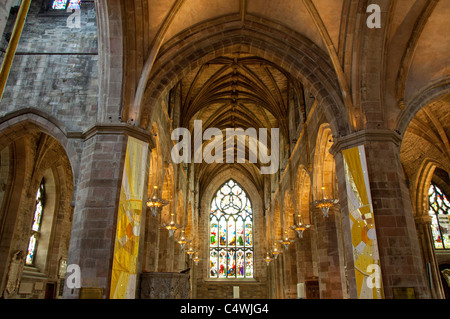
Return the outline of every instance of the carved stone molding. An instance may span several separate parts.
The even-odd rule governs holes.
[[[190,294],[189,273],[158,272],[150,272],[146,273],[142,273],[140,287],[141,287],[140,296],[141,299],[188,299]]]
[[[18,251],[12,256],[11,261],[9,266],[8,277],[5,291],[5,295],[10,295],[14,294],[18,290],[20,283],[24,266],[25,260],[25,252],[21,250]]]
[[[346,149],[371,142],[381,142],[394,143],[398,148],[401,144],[402,139],[399,133],[389,130],[379,129],[381,130],[362,130],[342,137],[334,138],[334,143],[330,149],[330,153],[334,156],[342,150]]]
[[[81,138],[87,140],[98,134],[107,134],[126,135],[131,136],[145,142],[149,143],[149,148],[154,148],[156,144],[155,143],[152,133],[139,127],[134,126],[126,123],[118,123],[110,124],[98,123],[90,128],[85,132],[81,134],[73,133],[68,133],[68,137],[75,138]]]
[[[432,217],[428,215],[422,215],[420,216],[416,216],[414,219],[416,224],[426,224],[430,225],[432,221]]]

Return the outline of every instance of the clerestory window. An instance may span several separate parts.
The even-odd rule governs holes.
[[[81,0],[54,0],[52,4],[52,9],[55,10],[69,10],[67,9],[75,10],[80,9],[80,4]]]

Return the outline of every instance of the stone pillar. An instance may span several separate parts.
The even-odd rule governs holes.
[[[410,197],[405,182],[399,156],[401,140],[399,135],[393,131],[383,130],[364,130],[336,139],[330,151],[335,156],[336,172],[338,178],[339,198],[343,213],[342,218],[344,244],[346,253],[346,263],[348,275],[350,298],[357,298],[353,259],[353,255],[348,217],[348,208],[342,150],[362,145],[365,147],[373,210],[381,269],[384,298],[393,299],[395,288],[414,288],[415,298],[429,298],[430,294],[426,284],[426,274],[419,246]]]
[[[318,265],[318,272],[320,292],[320,299],[341,299],[344,297],[344,293],[342,283],[341,265],[339,253],[340,251],[339,247],[338,228],[336,221],[336,209],[332,207],[329,211],[328,217],[325,217],[320,209],[316,208],[312,209],[313,219],[317,238],[316,242]]]
[[[296,249],[297,271],[297,280],[299,283],[303,283],[307,280],[316,276],[314,262],[313,258],[312,243],[312,236],[314,229],[310,229],[303,232],[303,238],[296,238]]]
[[[438,265],[435,255],[434,251],[433,238],[431,231],[431,216],[427,215],[423,215],[415,218],[416,226],[418,234],[418,238],[424,260],[424,263],[427,270],[428,279],[428,285],[431,294],[431,298],[436,299],[445,299],[445,294],[443,288]]]
[[[296,299],[297,295],[297,285],[296,285],[298,281],[297,276],[296,250],[297,252],[296,246],[296,242],[292,242],[288,250],[283,249],[284,271],[284,281],[283,285],[284,291],[284,295],[285,299]]]
[[[98,125],[87,131],[84,135],[84,146],[81,157],[81,162],[76,195],[70,243],[68,254],[68,265],[74,264],[79,266],[81,278],[81,288],[70,288],[66,285],[62,296],[67,299],[75,299],[80,297],[80,289],[87,288],[92,288],[104,298],[109,298],[117,219],[122,177],[128,139],[128,135],[150,143],[152,137],[144,131],[126,124],[119,124],[115,125]],[[66,283],[71,275],[68,271],[66,275]]]
[[[169,231],[164,228],[160,226],[159,234],[158,257],[158,263],[157,272],[170,272],[174,271],[174,253],[175,239],[174,235],[169,237]]]

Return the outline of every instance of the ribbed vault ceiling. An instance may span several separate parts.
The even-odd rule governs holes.
[[[225,155],[228,149],[225,137],[227,128],[235,129],[240,128],[244,130],[254,128],[258,134],[258,128],[266,128],[268,136],[267,146],[270,150],[270,128],[279,128],[280,138],[288,143],[289,133],[288,120],[288,107],[289,89],[298,97],[303,95],[303,89],[300,83],[291,79],[288,73],[265,59],[245,53],[237,53],[218,57],[196,68],[190,72],[180,81],[181,87],[181,107],[180,122],[182,127],[189,127],[193,134],[194,120],[201,120],[203,132],[209,128],[216,128],[222,131],[223,137],[222,147],[224,154],[223,163],[215,164],[202,163],[197,166],[198,175],[200,182],[212,173],[216,174],[222,170],[230,168],[230,164],[225,163]],[[245,175],[256,184],[262,183],[260,171],[261,163],[249,163],[249,152],[255,152],[256,141],[251,141],[252,148],[246,147],[245,153],[246,163],[234,164]],[[205,140],[204,144],[208,144],[210,140]]]
[[[317,98],[331,87],[340,90],[334,98],[338,103],[342,99],[348,112],[327,112],[328,121],[343,116],[357,129],[379,125],[378,120],[368,124],[362,112],[374,112],[379,110],[364,110],[373,104],[384,108],[378,118],[389,119],[389,129],[394,129],[400,111],[414,102],[416,93],[424,90],[427,83],[445,83],[449,68],[448,51],[449,39],[441,28],[446,23],[450,9],[449,1],[412,0],[408,1],[381,1],[383,30],[368,30],[364,25],[367,17],[365,1],[341,0],[289,0],[283,1],[261,0],[160,0],[156,1],[121,1],[122,25],[124,32],[124,57],[123,120],[136,119],[146,128],[147,110],[152,109],[153,103],[146,104],[146,94],[152,97],[170,88],[179,80],[181,101],[180,125],[192,129],[194,120],[203,120],[203,130],[210,128],[279,128],[282,148],[299,136],[290,136],[288,125],[290,118],[288,103],[292,91],[300,103],[305,101],[306,88],[319,82],[329,85],[317,92]],[[240,35],[232,27],[245,29],[248,25],[258,30],[257,49],[263,52],[266,39],[260,35],[279,36],[271,42],[281,40],[294,51],[300,47],[289,39],[307,39],[311,45],[306,55],[296,54],[296,58],[311,67],[301,70],[305,73],[312,70],[314,74],[304,74],[300,84],[298,73],[293,80],[288,73],[296,71],[267,62],[264,52],[258,56],[242,52],[235,54],[216,54],[228,44],[222,41],[210,61],[192,67],[180,80],[176,70],[172,70],[164,81],[153,81],[152,76],[172,67],[171,61],[165,61],[165,54],[173,46],[179,47],[181,65],[187,57],[197,58],[208,45],[216,49],[217,37],[229,30],[235,41]],[[203,164],[196,165],[196,178],[207,183],[207,177],[229,168],[230,164]],[[258,172],[261,163],[233,165],[253,181],[257,187],[261,186],[263,177]],[[421,126],[420,121],[429,122],[436,128],[436,133],[426,138],[437,139],[437,126],[429,116],[420,115],[410,128],[410,134],[417,136],[414,132]],[[182,36],[188,36],[191,44],[200,46],[199,52],[187,48],[182,42]],[[368,33],[381,35],[371,38],[373,43],[365,43]],[[311,58],[310,50],[325,59]],[[326,71],[325,64],[330,64],[332,71]],[[390,58],[381,61],[383,53]],[[387,92],[380,94],[378,86]],[[148,85],[156,91],[147,90]],[[250,46],[252,41],[245,38]],[[144,111],[140,114],[141,105]]]

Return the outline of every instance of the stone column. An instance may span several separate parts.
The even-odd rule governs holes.
[[[339,226],[336,222],[336,209],[332,207],[329,211],[328,217],[325,217],[320,209],[316,208],[312,209],[314,224],[317,238],[316,242],[318,265],[318,272],[320,292],[320,299],[341,299],[344,297],[344,293],[342,284],[341,265],[339,253],[340,253],[338,233],[339,233],[338,226]]]
[[[146,131],[124,124],[115,125],[96,125],[84,134],[84,146],[81,157],[81,162],[75,197],[75,203],[68,257],[68,265],[74,264],[79,266],[81,278],[81,288],[70,288],[66,285],[71,273],[66,273],[66,283],[63,295],[64,298],[75,299],[80,297],[80,289],[86,288],[95,288],[97,292],[101,292],[101,298],[109,298],[117,219],[123,169],[127,146],[128,136],[132,136],[141,140],[151,143],[151,137]]]
[[[297,281],[300,283],[304,283],[306,280],[318,275],[314,271],[316,267],[314,265],[312,246],[312,232],[314,231],[312,228],[303,232],[303,238],[296,238],[296,250],[297,272]]]
[[[427,274],[429,279],[428,284],[429,290],[430,288],[431,298],[436,299],[445,299],[445,294],[443,288],[438,265],[435,255],[434,251],[433,238],[431,231],[431,216],[427,215],[415,217],[416,226],[418,234],[418,238],[424,260],[424,263],[427,270]]]
[[[335,155],[336,170],[339,186],[339,198],[343,213],[342,218],[344,245],[345,246],[350,298],[357,298],[355,277],[354,273],[353,254],[348,216],[348,209],[343,162],[342,150],[361,145],[365,147],[375,226],[380,260],[384,298],[393,299],[395,288],[414,288],[415,298],[429,298],[430,294],[426,284],[427,277],[420,250],[409,193],[405,181],[399,157],[401,139],[397,133],[387,130],[363,130],[344,137],[336,138],[330,152]]]

